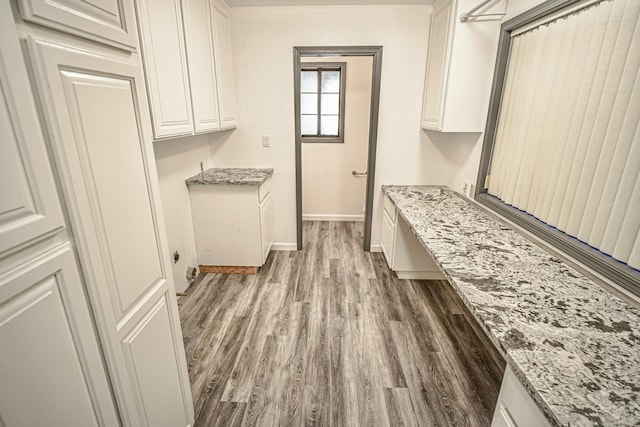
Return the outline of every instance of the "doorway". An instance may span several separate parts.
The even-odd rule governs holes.
[[[369,252],[371,244],[372,213],[375,177],[375,167],[380,87],[381,74],[382,46],[373,46],[369,47],[294,47],[294,80],[295,130],[296,203],[297,249],[303,249],[303,173],[302,169],[303,161],[301,113],[301,101],[299,96],[301,87],[301,72],[308,58],[318,59],[320,63],[325,58],[331,58],[337,62],[346,57],[371,57],[371,83],[369,116],[368,145],[365,171],[354,169],[350,172],[355,172],[354,179],[366,179],[366,186],[364,208],[364,230],[363,249]]]

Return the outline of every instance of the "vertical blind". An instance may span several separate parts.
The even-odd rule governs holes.
[[[640,268],[640,0],[593,0],[581,2],[566,10],[512,33],[511,47],[487,184],[488,193],[571,236],[636,269]]]

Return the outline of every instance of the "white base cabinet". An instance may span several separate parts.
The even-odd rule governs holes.
[[[189,189],[197,252],[199,265],[220,266],[262,266],[266,260],[273,242],[272,231],[271,179],[267,179],[261,186],[212,184],[208,185],[190,185]]]
[[[531,397],[512,371],[507,365],[503,379],[491,426],[494,427],[550,427],[550,424]]]
[[[385,194],[383,202],[383,215],[381,235],[381,243],[382,251],[390,268],[395,272],[399,279],[441,280],[445,278],[440,270],[421,245],[405,221],[399,216],[395,207],[389,197]]]

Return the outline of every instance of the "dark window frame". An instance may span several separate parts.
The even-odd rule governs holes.
[[[488,174],[496,133],[504,86],[509,60],[511,37],[512,32],[541,18],[572,5],[581,0],[549,0],[503,23],[501,27],[494,77],[479,169],[476,183],[475,200],[489,209],[535,235],[575,260],[608,279],[635,296],[640,296],[640,272],[569,235],[520,210],[505,203],[496,197],[489,194],[485,186],[485,178]]]
[[[300,135],[302,143],[344,143],[345,114],[346,84],[346,62],[301,62],[300,71],[316,71],[320,74],[321,71],[340,71],[340,81],[338,131],[338,136],[327,136],[319,135],[320,131],[320,122],[321,112],[320,105],[322,92],[321,89],[321,79],[318,77],[318,135]],[[301,88],[296,95],[300,99],[302,93]]]

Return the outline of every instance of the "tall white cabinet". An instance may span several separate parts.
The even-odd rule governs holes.
[[[236,128],[235,99],[232,66],[229,15],[227,6],[215,0],[138,0],[137,3],[143,59],[149,95],[154,134],[155,139],[161,139]]]
[[[4,426],[192,426],[194,416],[180,323],[160,205],[145,84],[139,54],[113,47],[118,41],[95,43],[106,36],[100,23],[95,23],[95,38],[67,30],[62,16],[49,14],[53,30],[39,28],[27,23],[17,26],[8,2],[0,2],[0,80],[2,87],[0,118],[2,137],[0,163],[0,422]],[[121,0],[121,10],[133,10],[132,0]],[[42,114],[36,114],[36,102]],[[31,74],[33,89],[27,79]],[[45,132],[41,132],[40,115]]]
[[[103,426],[118,425],[118,415],[111,395],[110,382],[103,365],[98,340],[93,328],[91,315],[67,230],[36,109],[9,4],[4,0],[0,5],[0,423],[4,426]]]

